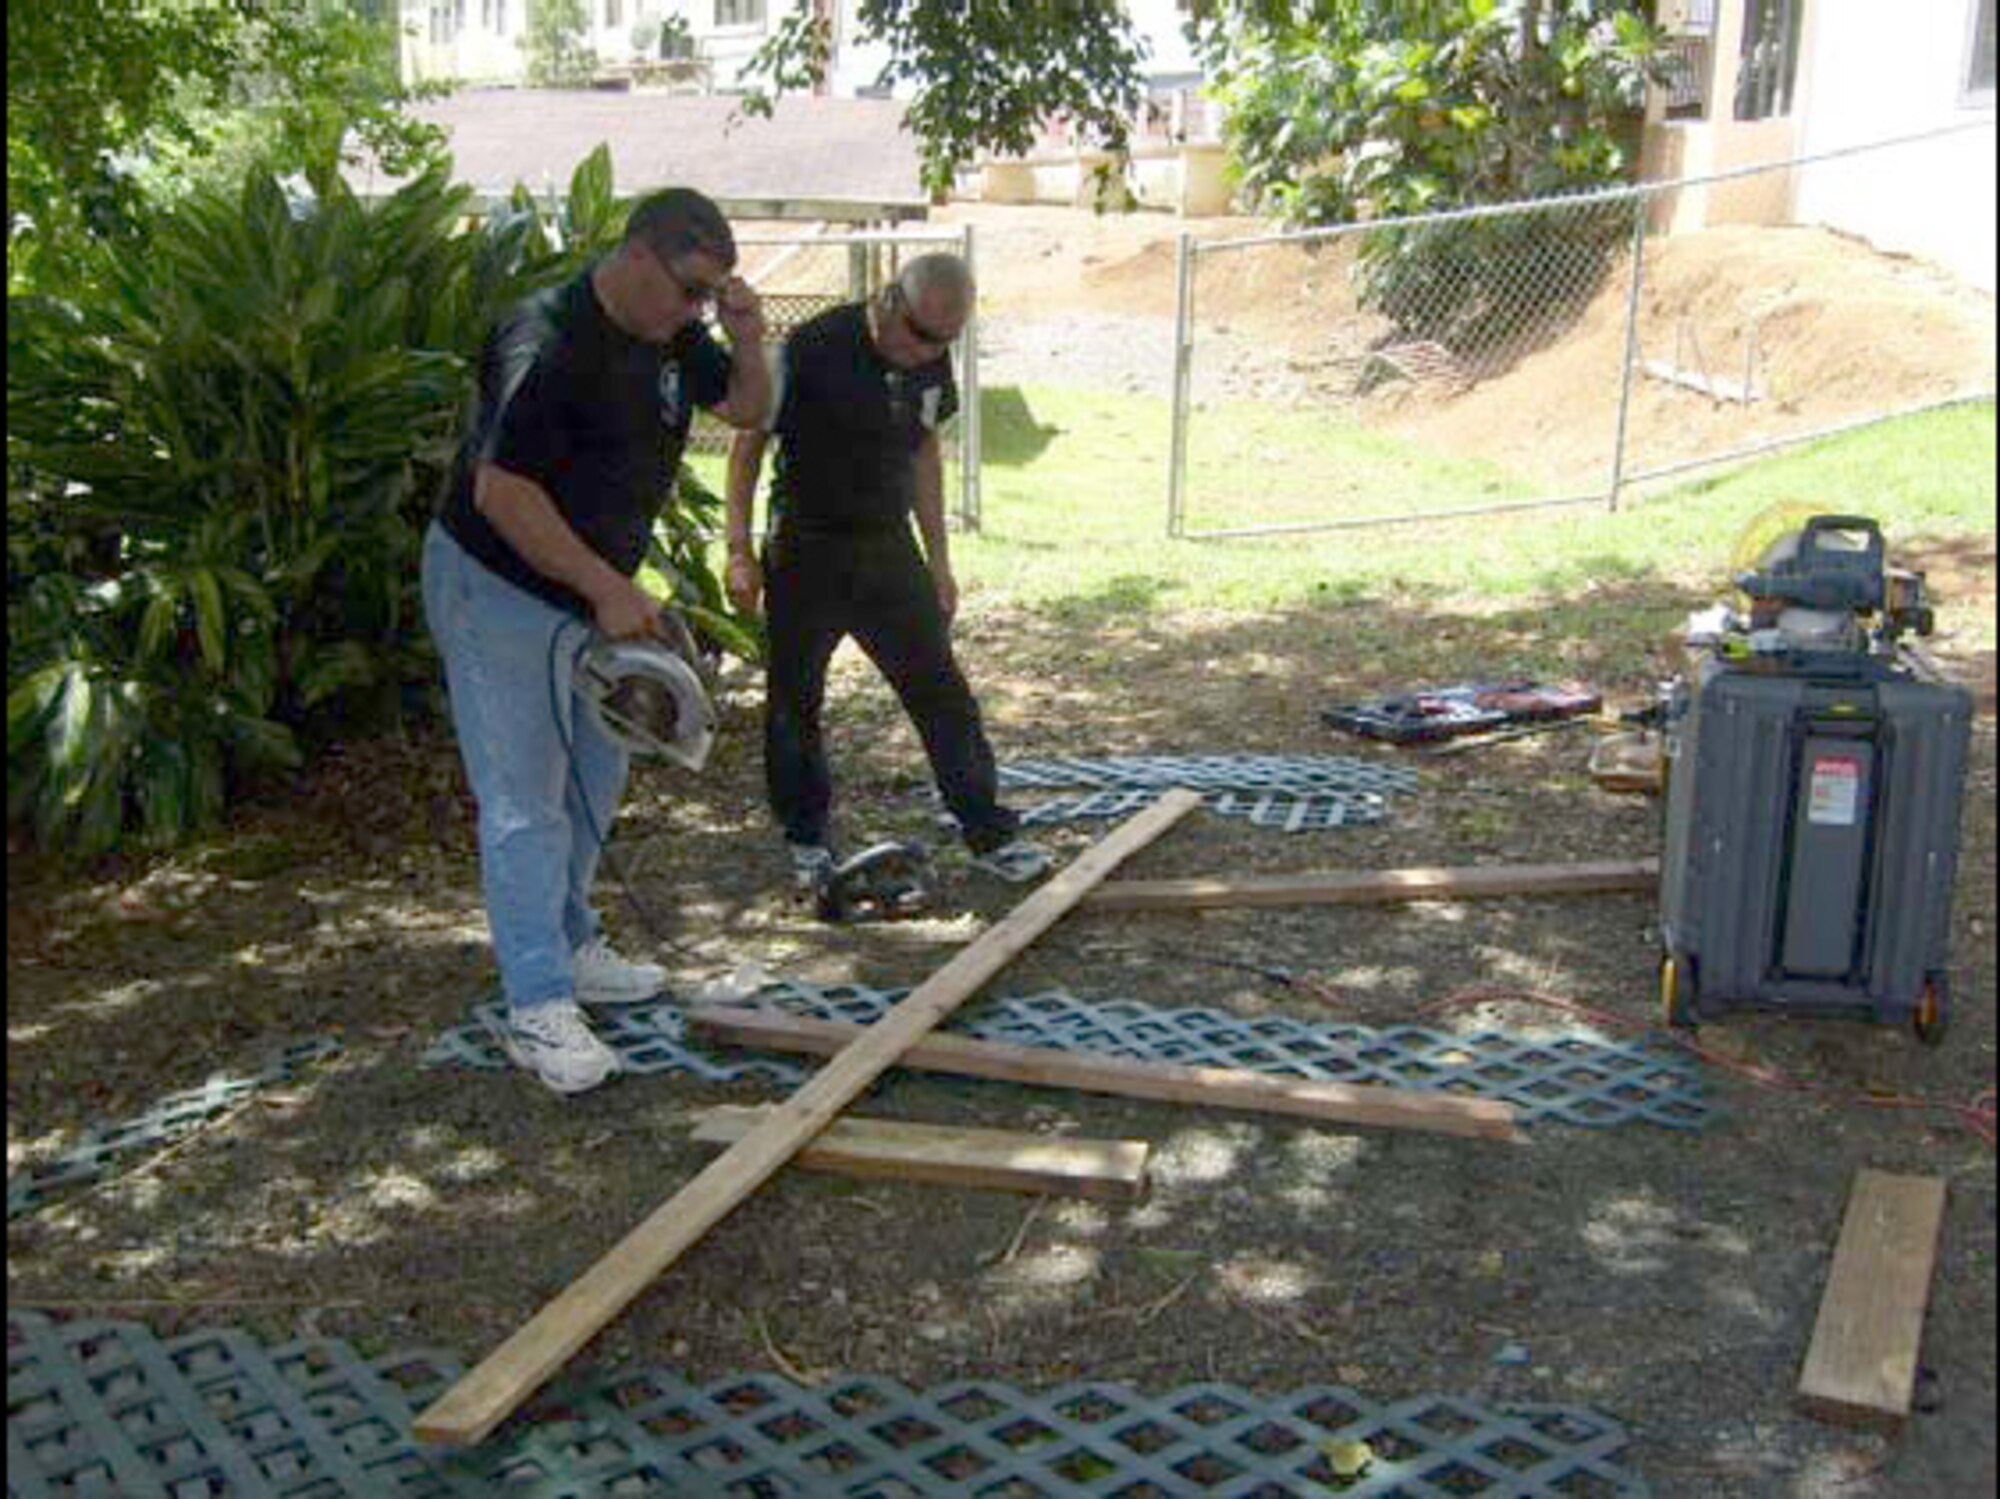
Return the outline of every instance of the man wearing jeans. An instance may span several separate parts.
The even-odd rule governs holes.
[[[779,440],[770,533],[761,565],[751,545],[754,494],[768,436],[760,430],[739,432],[728,464],[726,581],[733,601],[749,612],[765,594],[768,643],[765,756],[768,793],[802,887],[823,878],[834,862],[829,830],[831,783],[820,723],[828,664],[842,638],[851,635],[891,684],[923,740],[938,786],[979,867],[1010,881],[1034,880],[1050,867],[1046,852],[1018,835],[1019,818],[997,800],[997,772],[976,702],[952,651],[948,629],[958,603],[944,514],[938,430],[958,409],[948,349],[973,310],[974,288],[964,261],[945,253],[913,258],[879,297],[826,312],[797,328],[785,343],[773,428]],[[922,553],[910,528],[912,515],[922,536]]]
[[[578,708],[570,668],[591,627],[612,640],[660,634],[661,604],[633,581],[659,513],[670,497],[694,407],[705,406],[736,427],[763,421],[770,396],[759,299],[733,272],[735,239],[716,206],[698,193],[676,188],[647,198],[632,209],[622,244],[573,281],[528,298],[500,322],[481,354],[477,403],[443,508],[424,542],[423,585],[426,618],[444,661],[452,716],[478,810],[482,888],[508,1012],[497,1038],[512,1059],[562,1094],[594,1088],[617,1068],[616,1054],[590,1031],[579,1005],[631,1003],[658,993],[664,971],[617,956],[588,900],[595,864],[626,784],[627,753]],[[730,346],[725,351],[701,320],[712,301]]]

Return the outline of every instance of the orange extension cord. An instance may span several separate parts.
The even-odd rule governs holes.
[[[1814,1085],[1761,1065],[1743,1062],[1706,1048],[1687,1036],[1669,1031],[1665,1039],[1709,1063],[1771,1090],[1824,1097],[1847,1105],[1948,1114],[1992,1149],[1996,1132],[1996,1089],[1988,1087],[1966,1104],[1901,1094],[1850,1091]],[[1434,1013],[1483,1003],[1522,1002],[1553,1008],[1584,1017],[1608,1027],[1651,1032],[1657,1029],[1653,1024],[1552,995],[1502,986],[1473,986],[1424,1004],[1421,1009]]]

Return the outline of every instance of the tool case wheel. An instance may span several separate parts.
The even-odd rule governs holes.
[[[1941,971],[1935,971],[1927,975],[1913,1015],[1913,1027],[1920,1041],[1927,1046],[1937,1046],[1944,1040],[1949,1028],[1949,977]]]
[[[1692,1029],[1698,1024],[1697,991],[1694,960],[1689,955],[1670,953],[1662,958],[1659,970],[1659,986],[1662,1017],[1665,1024],[1671,1029]]]

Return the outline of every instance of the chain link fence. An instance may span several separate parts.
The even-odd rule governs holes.
[[[1965,156],[1963,129],[1673,182],[1362,225],[1207,241],[1180,237],[1167,532],[1193,538],[1323,529],[1581,503],[1612,505],[1637,486],[1930,406],[1994,394],[1992,318],[1945,324],[1933,315],[1944,273],[1890,260],[1860,241],[1809,228],[1740,223],[1666,235],[1660,231],[1700,210],[1711,223],[1778,200],[1809,224],[1829,205],[1878,201],[1880,181],[1937,183],[1953,150]],[[1814,319],[1834,308],[1870,313],[1870,337],[1829,355]],[[1892,245],[1896,219],[1891,207],[1869,237]],[[1300,423],[1301,407],[1325,419]]]

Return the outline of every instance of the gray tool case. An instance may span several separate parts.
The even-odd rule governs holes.
[[[1673,690],[1666,705],[1667,792],[1661,882],[1661,1000],[1670,1024],[1688,1025],[1744,1006],[1912,1025],[1926,1041],[1941,1040],[1949,1010],[1947,955],[1961,798],[1973,704],[1964,689],[1919,680],[1898,664],[1864,655],[1734,660],[1708,653]]]

